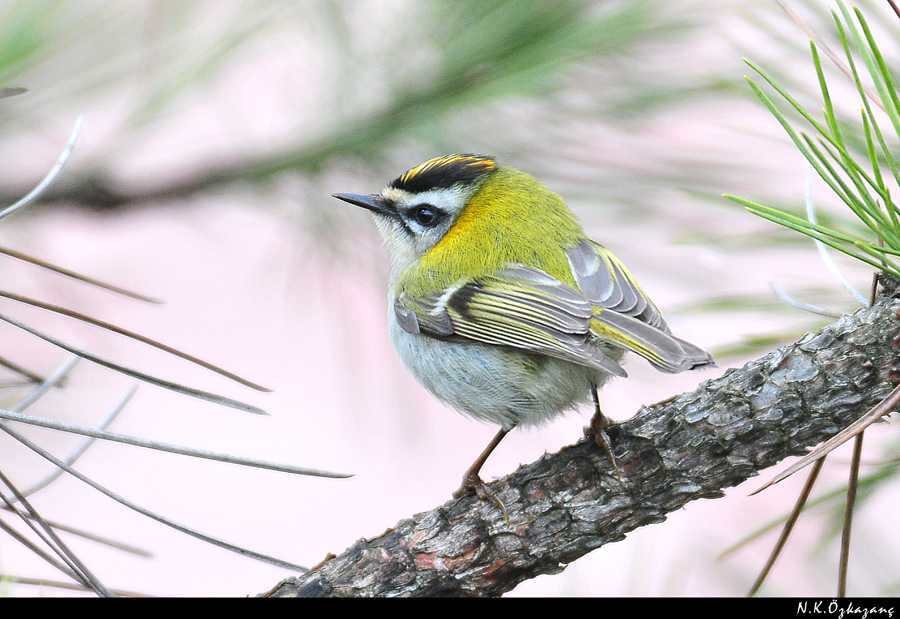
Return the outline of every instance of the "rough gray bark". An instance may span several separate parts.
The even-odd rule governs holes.
[[[496,505],[471,494],[403,521],[379,537],[360,540],[340,556],[331,557],[305,575],[283,581],[265,596],[497,596],[538,575],[561,572],[566,564],[603,545],[623,539],[628,532],[645,525],[664,521],[666,514],[700,498],[713,498],[789,456],[796,455],[832,436],[887,396],[900,380],[900,361],[897,357],[900,329],[896,282],[882,278],[885,291],[875,306],[844,317],[821,331],[698,386],[697,390],[640,410],[634,418],[607,430],[624,481],[620,484],[603,449],[587,439],[526,466],[489,486],[509,511],[509,525]]]

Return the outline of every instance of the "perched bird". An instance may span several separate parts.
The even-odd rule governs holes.
[[[710,354],[672,335],[661,314],[622,263],[609,250],[590,240],[562,198],[525,172],[499,165],[491,156],[457,154],[431,159],[399,176],[377,195],[338,193],[333,196],[371,211],[390,258],[389,317],[391,339],[402,361],[433,395],[464,414],[500,425],[500,431],[466,474],[457,496],[471,489],[486,492],[478,471],[505,434],[518,425],[538,425],[593,399],[596,413],[591,428],[614,462],[603,428],[608,424],[599,407],[597,389],[611,377],[627,376],[619,362],[627,350],[639,354],[660,371],[672,373],[713,365]]]

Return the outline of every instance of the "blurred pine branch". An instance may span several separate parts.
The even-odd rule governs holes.
[[[203,20],[205,4],[158,3],[144,16],[122,13],[104,19],[89,5],[79,13],[68,3],[38,3],[45,13],[28,8],[29,2],[11,4],[8,12],[29,25],[9,34],[14,47],[29,50],[29,72],[11,56],[7,61],[19,70],[0,73],[0,82],[28,86],[33,76],[82,44],[47,14],[63,12],[81,28],[96,22],[143,38],[139,53],[114,54],[77,66],[64,79],[82,91],[106,97],[137,79],[142,80],[136,105],[120,128],[119,143],[46,194],[44,200],[107,208],[138,202],[163,201],[230,184],[266,181],[281,173],[317,174],[332,160],[353,159],[374,162],[407,139],[449,140],[435,133],[439,127],[452,133],[461,121],[471,131],[496,130],[517,119],[505,119],[489,106],[501,101],[546,99],[550,110],[560,111],[551,98],[578,80],[598,80],[589,86],[591,112],[599,102],[605,115],[637,115],[721,87],[723,83],[705,79],[683,80],[668,78],[663,71],[638,79],[639,71],[625,79],[632,83],[605,84],[602,68],[640,62],[653,67],[654,56],[685,44],[703,24],[703,10],[688,2],[686,10],[665,10],[659,1],[603,2],[595,0],[566,0],[550,4],[517,0],[488,3],[442,1],[403,4],[389,27],[361,28],[366,2],[235,3],[222,19],[222,24],[205,37],[196,36],[198,20]],[[324,79],[308,85],[314,103],[329,114],[313,120],[298,136],[288,136],[264,150],[202,161],[190,173],[171,178],[147,178],[131,184],[122,182],[116,169],[124,148],[190,96],[211,97],[213,80],[254,47],[288,36],[314,36],[331,68]],[[7,184],[0,198],[13,196],[18,188]],[[308,116],[309,110],[297,109],[298,117]],[[554,144],[535,145],[542,151]]]

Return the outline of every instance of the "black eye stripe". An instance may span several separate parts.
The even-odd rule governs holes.
[[[434,222],[437,217],[436,212],[426,207],[421,207],[415,210],[415,217],[418,222],[423,225],[430,225]]]
[[[429,204],[420,204],[408,210],[405,214],[405,218],[416,223],[421,226],[426,227],[432,227],[438,224],[446,214],[436,207]]]

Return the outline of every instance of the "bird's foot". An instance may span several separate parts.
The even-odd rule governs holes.
[[[585,429],[585,435],[594,439],[597,445],[604,449],[620,483],[623,483],[622,474],[612,450],[609,438],[606,432],[606,428],[610,427],[612,423],[610,419],[604,415],[598,409],[592,418],[589,425]]]
[[[480,499],[491,502],[501,510],[507,525],[511,524],[508,512],[502,502],[480,477],[477,472],[470,472],[464,478],[461,487],[453,493],[453,498],[459,498],[473,491]]]

